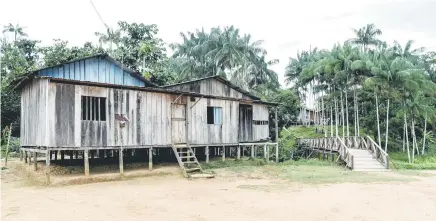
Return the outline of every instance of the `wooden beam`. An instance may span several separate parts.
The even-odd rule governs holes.
[[[222,161],[225,161],[225,146],[222,146],[222,153],[221,151],[222,155]]]
[[[85,177],[89,177],[90,173],[89,175],[89,161],[88,154],[89,150],[84,150],[84,165]]]
[[[153,148],[149,148],[149,170],[151,171],[153,168]]]
[[[31,163],[31,160],[32,156],[29,150],[27,154],[29,159],[28,160],[28,164],[30,167]]]
[[[37,171],[37,152],[33,152],[34,166],[34,170]]]
[[[279,145],[277,144],[275,149],[276,153],[276,163],[280,162],[279,161]]]
[[[45,173],[46,181],[46,185],[50,185],[50,160],[51,152],[48,150],[46,154],[46,158],[45,162],[46,160]]]
[[[264,144],[264,149],[263,147],[264,152],[264,156],[265,160],[269,161],[268,160],[267,151],[267,146],[268,145]]]
[[[279,134],[278,127],[278,107],[276,107],[275,110],[275,138],[276,138],[275,140],[278,144],[278,139],[279,135],[278,132]]]
[[[123,158],[123,148],[120,148],[119,151],[119,163],[120,175],[122,176],[124,175],[124,171]]]
[[[255,158],[254,150],[255,146],[253,145],[251,145],[251,158],[255,159],[253,158]]]
[[[61,152],[60,150],[61,156],[61,164],[65,163],[64,162],[65,153],[63,152],[66,152],[62,150]]]
[[[206,162],[207,163],[209,163],[209,146],[206,146],[205,148]]]

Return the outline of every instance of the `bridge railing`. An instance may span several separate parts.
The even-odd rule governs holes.
[[[351,155],[349,149],[345,143],[340,137],[336,137],[337,143],[338,141],[337,145],[339,148],[338,152],[341,158],[346,164],[346,166],[352,169],[354,168],[354,159],[352,153]]]
[[[354,164],[354,160],[352,155],[348,149],[363,149],[367,150],[387,169],[389,169],[389,156],[372,138],[368,136],[364,137],[360,136],[350,136],[348,137],[335,137],[313,138],[299,138],[297,141],[298,144],[307,146],[313,149],[319,149],[327,151],[334,151],[339,153],[342,160],[346,163],[348,167],[353,168]]]
[[[369,150],[376,159],[387,169],[389,169],[389,155],[374,141],[371,137],[367,136],[366,135],[366,140],[365,142],[365,138],[362,137],[363,143],[364,141],[365,148]]]

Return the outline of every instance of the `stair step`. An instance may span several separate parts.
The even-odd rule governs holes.
[[[195,158],[195,156],[191,156],[193,155],[189,156],[180,156],[181,159],[190,159]]]
[[[182,161],[183,164],[197,164],[198,166],[198,162],[196,161]]]
[[[191,174],[190,173],[189,178],[214,178],[214,175],[212,174],[208,174],[205,173],[201,174]]]
[[[189,173],[190,172],[200,171],[202,169],[198,168],[188,168],[190,169],[185,169],[185,171]]]
[[[373,168],[369,169],[362,168],[360,169],[355,169],[352,171],[361,172],[386,172],[390,170],[384,168],[382,169],[371,169]]]

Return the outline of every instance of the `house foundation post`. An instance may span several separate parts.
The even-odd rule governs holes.
[[[87,149],[85,150],[84,151],[84,165],[85,177],[89,177],[89,160],[88,156],[89,150]]]

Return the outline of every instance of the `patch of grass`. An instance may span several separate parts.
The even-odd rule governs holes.
[[[391,162],[391,168],[393,168],[401,170],[436,170],[436,154],[432,154],[421,156],[423,155],[415,155],[415,158],[414,163],[409,163],[407,153],[397,152],[393,152],[389,154]]]
[[[253,174],[262,175],[259,177],[267,177],[275,179],[281,179],[287,181],[309,184],[336,183],[350,182],[355,183],[368,183],[377,182],[400,181],[412,181],[417,179],[405,176],[389,176],[388,173],[369,173],[352,171],[342,166],[335,162],[327,161],[316,159],[301,159],[297,161],[287,161],[277,164],[269,164],[261,159],[255,159],[253,160],[240,160],[212,161],[208,164],[202,164],[204,169],[210,169],[227,168],[226,170],[244,177],[252,177]],[[259,189],[270,188],[268,187],[263,187]],[[246,187],[249,188],[258,188],[256,187]]]
[[[201,164],[203,169],[209,169],[228,168],[242,167],[253,166],[262,166],[267,164],[266,160],[260,159],[254,159],[242,158],[241,160],[227,159],[225,161],[219,160],[212,160],[208,163],[203,163]]]

